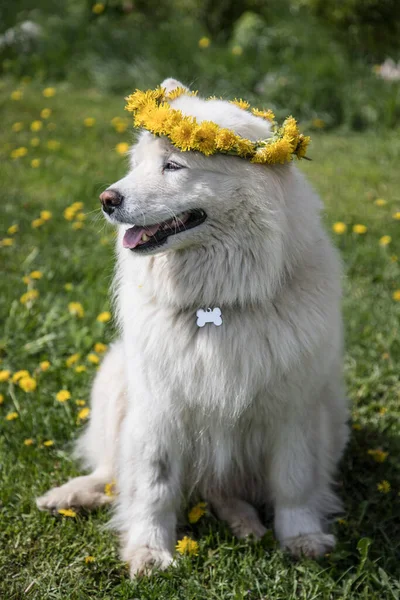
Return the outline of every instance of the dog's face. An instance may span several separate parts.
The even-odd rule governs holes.
[[[197,152],[182,152],[173,147],[167,138],[159,138],[144,131],[131,151],[131,169],[127,176],[112,185],[101,196],[104,214],[109,221],[124,229],[123,246],[137,254],[151,254],[201,245],[232,235],[246,218],[250,206],[243,206],[249,182],[258,181],[255,172],[266,169],[252,164],[242,158],[217,155],[207,157]],[[196,97],[181,96],[172,103],[174,108],[179,108],[185,114],[194,116],[199,120],[212,120],[220,125],[234,130],[239,134],[254,140],[270,136],[269,124],[227,102],[217,100],[206,102]],[[174,80],[173,87],[182,85]],[[169,79],[161,85],[168,87]]]

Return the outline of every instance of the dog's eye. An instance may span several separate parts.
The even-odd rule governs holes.
[[[183,165],[181,165],[175,162],[171,161],[167,161],[164,165],[163,167],[163,171],[168,170],[166,171],[171,171],[178,170],[184,168]]]

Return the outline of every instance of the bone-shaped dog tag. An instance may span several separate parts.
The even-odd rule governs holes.
[[[205,310],[201,309],[197,310],[196,314],[197,318],[197,327],[204,327],[205,323],[210,323],[218,326],[222,325],[222,316],[220,308],[216,307],[213,309],[209,308]]]

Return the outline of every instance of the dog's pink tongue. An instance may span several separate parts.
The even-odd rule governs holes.
[[[130,228],[125,232],[123,240],[123,247],[128,248],[135,248],[142,243],[146,243],[141,240],[144,233],[149,237],[153,235],[157,232],[159,228],[158,224],[152,226],[146,227],[134,226]]]

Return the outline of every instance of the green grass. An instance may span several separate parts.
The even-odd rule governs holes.
[[[13,245],[0,248],[3,269],[1,303],[2,336],[0,369],[26,369],[37,377],[37,390],[27,394],[14,383],[0,383],[4,401],[0,408],[1,447],[0,536],[0,597],[8,599],[180,599],[184,600],[215,599],[285,600],[292,599],[396,599],[400,598],[399,569],[400,532],[399,421],[400,304],[391,297],[400,286],[400,266],[392,257],[400,252],[400,224],[391,215],[400,208],[399,133],[352,135],[321,135],[315,138],[311,153],[314,161],[301,166],[326,201],[326,226],[342,220],[349,226],[345,235],[334,236],[345,263],[344,300],[347,346],[345,363],[349,395],[353,403],[353,435],[338,478],[347,513],[332,525],[339,541],[335,551],[318,562],[303,560],[296,563],[278,550],[271,533],[259,544],[235,541],[224,526],[208,515],[186,531],[201,544],[198,557],[182,559],[176,567],[137,582],[130,582],[126,566],[119,560],[117,537],[104,527],[109,517],[108,510],[79,514],[75,519],[40,513],[34,505],[34,497],[80,472],[70,457],[70,446],[83,425],[77,423],[77,399],[87,399],[95,367],[86,358],[96,342],[108,343],[115,335],[112,323],[102,324],[96,321],[97,314],[109,308],[108,289],[113,270],[113,234],[99,215],[97,195],[105,186],[123,176],[127,161],[114,150],[117,143],[131,140],[131,132],[117,134],[109,122],[115,116],[123,116],[123,99],[58,87],[55,98],[45,99],[34,85],[27,86],[21,101],[10,101],[11,86],[2,84],[0,101],[3,111],[0,148],[2,221],[0,237],[13,238]],[[87,216],[82,230],[75,230],[62,214],[66,206],[82,200]],[[30,307],[19,302],[27,287],[21,277],[40,269],[44,277],[31,284],[40,294]],[[53,111],[40,133],[32,134],[28,127],[45,106]],[[64,364],[67,357],[78,351],[87,370],[79,374]],[[53,218],[36,230],[30,225],[42,210],[50,210]],[[80,319],[69,314],[68,303],[81,301],[85,315]],[[385,461],[378,464],[367,452],[378,448],[390,453]],[[73,398],[62,404],[54,399],[58,390],[68,388]],[[14,160],[9,157],[14,147],[28,147],[27,156]],[[366,235],[352,234],[351,229],[356,222],[368,226]],[[61,145],[57,152],[46,149],[46,139],[57,139]],[[386,479],[392,486],[387,494],[379,492],[376,485]],[[392,236],[391,245],[382,248],[378,241],[383,234]],[[40,372],[37,365],[47,359],[52,364],[46,372]],[[84,117],[95,117],[94,128],[84,128]],[[20,231],[9,237],[6,228],[17,223]],[[40,147],[32,148],[28,141],[37,135],[41,140]],[[10,128],[15,121],[25,124],[18,134]],[[380,208],[373,201],[380,196],[388,202]],[[15,410],[19,418],[9,421],[4,417]],[[39,168],[30,167],[33,158],[42,160]],[[87,555],[95,556],[94,563],[84,563]],[[42,446],[45,440],[55,441],[53,447]],[[49,121],[57,126],[52,132],[46,128]],[[32,446],[23,445],[26,438],[34,439]],[[73,290],[65,291],[65,283],[73,283]]]

